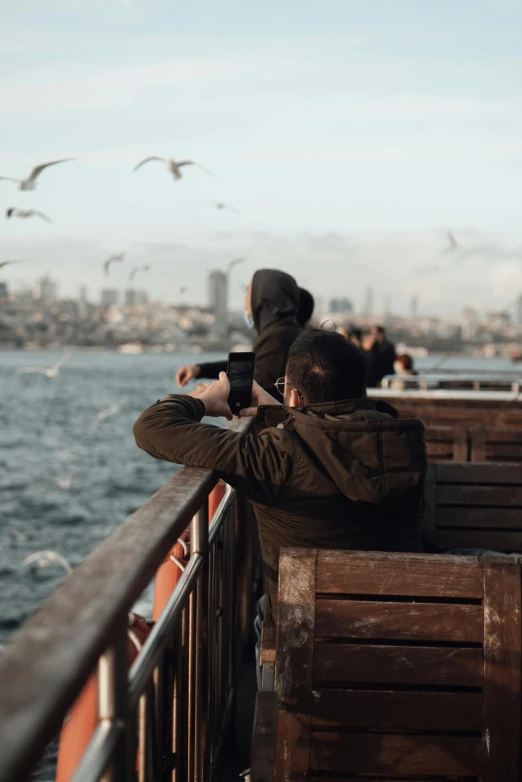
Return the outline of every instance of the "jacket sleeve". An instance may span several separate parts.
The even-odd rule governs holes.
[[[259,435],[236,433],[221,427],[200,423],[205,411],[203,403],[199,400],[185,395],[173,395],[149,407],[138,419],[134,426],[133,432],[138,446],[156,458],[188,466],[205,468],[217,471],[221,477],[251,500],[263,503],[270,503],[276,500],[290,478],[292,466],[292,443],[282,430],[272,430]]]
[[[200,368],[200,372],[198,377],[204,379],[219,379],[219,372],[226,372],[227,368],[227,361],[205,362],[198,364]]]

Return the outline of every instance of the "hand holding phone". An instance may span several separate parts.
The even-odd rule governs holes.
[[[235,415],[239,415],[241,410],[247,408],[251,407],[253,378],[254,374],[255,352],[231,352],[228,357],[227,374],[230,385],[230,392],[228,401],[231,412]]]

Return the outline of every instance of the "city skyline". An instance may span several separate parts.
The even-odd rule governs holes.
[[[375,302],[390,293],[394,309],[406,312],[413,294],[433,314],[455,315],[465,304],[491,310],[504,306],[521,275],[522,229],[519,212],[522,165],[522,7],[511,0],[423,0],[388,0],[264,3],[262,7],[233,0],[198,0],[180,9],[162,0],[52,1],[43,9],[35,0],[22,0],[5,11],[0,39],[2,145],[0,175],[23,177],[39,162],[70,156],[79,159],[43,172],[36,193],[19,193],[10,182],[0,182],[0,208],[35,208],[50,215],[53,225],[18,219],[4,222],[0,258],[31,257],[34,262],[2,270],[11,287],[46,271],[59,279],[64,291],[71,293],[83,282],[94,291],[106,285],[101,266],[107,255],[125,251],[135,263],[151,262],[146,284],[152,297],[170,299],[170,290],[184,286],[190,299],[202,304],[207,294],[199,279],[241,254],[249,260],[231,276],[231,305],[240,306],[244,285],[255,268],[280,266],[321,298],[343,293],[362,306],[366,287],[373,285]],[[177,183],[159,162],[132,173],[132,168],[147,154],[195,159],[216,176],[190,166]],[[450,229],[463,245],[457,254],[446,254],[446,232]],[[239,211],[217,210],[214,202],[231,203]],[[112,267],[110,280],[128,271]]]

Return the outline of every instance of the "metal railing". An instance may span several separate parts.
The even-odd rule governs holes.
[[[504,391],[519,394],[522,382],[520,375],[508,374],[499,374],[495,376],[480,373],[460,374],[435,373],[435,374],[426,373],[417,375],[389,375],[384,377],[381,384],[382,389],[403,390],[466,390],[477,391]]]
[[[0,782],[19,782],[27,778],[50,740],[59,732],[64,716],[91,675],[97,673],[97,728],[75,772],[74,782],[164,781],[207,780],[212,775],[233,710],[237,649],[249,626],[248,611],[256,567],[254,522],[247,509],[238,524],[238,497],[229,486],[209,526],[208,497],[217,480],[214,472],[184,467],[105,541],[39,609],[7,646],[0,665]],[[176,587],[129,672],[127,665],[127,613],[147,586],[166,555],[190,524],[191,556]],[[242,561],[238,562],[237,551],[242,551]]]

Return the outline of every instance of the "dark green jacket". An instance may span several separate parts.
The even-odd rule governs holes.
[[[220,427],[199,423],[205,411],[202,401],[186,396],[171,396],[147,409],[135,423],[134,432],[137,444],[154,457],[185,465],[214,469],[229,483],[253,502],[258,520],[269,605],[277,618],[277,586],[279,553],[282,546],[397,551],[419,551],[421,547],[420,525],[426,464],[426,454],[423,424],[417,420],[396,420],[396,412],[386,404],[364,399],[315,405],[311,408],[264,407],[259,410],[254,431],[241,435]]]

